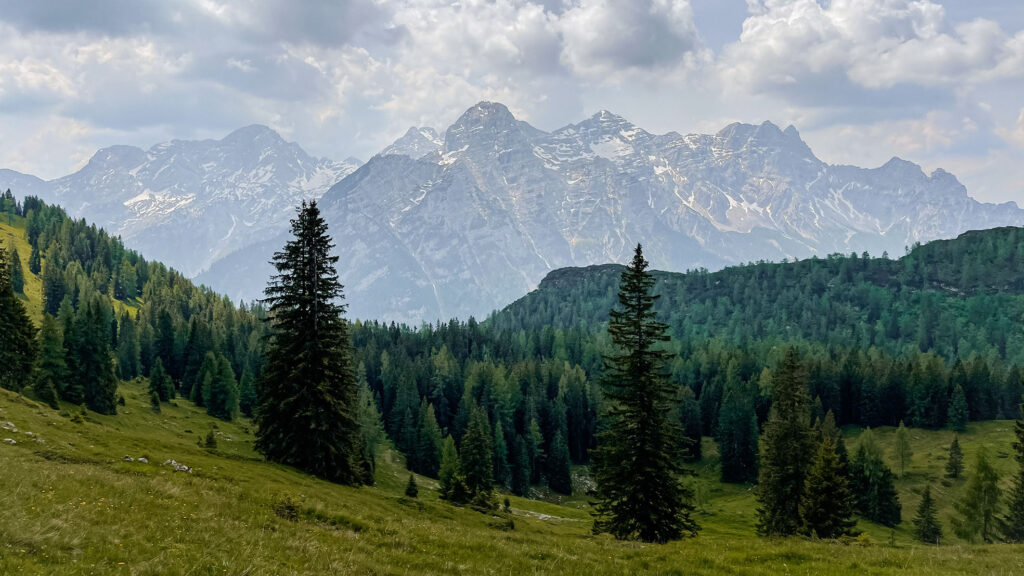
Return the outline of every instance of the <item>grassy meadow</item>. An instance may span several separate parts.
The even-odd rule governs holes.
[[[393,451],[380,454],[376,487],[340,487],[262,460],[253,450],[251,423],[245,420],[228,423],[212,419],[183,399],[155,414],[150,409],[144,380],[121,384],[125,403],[118,416],[101,416],[67,405],[57,412],[28,398],[0,389],[0,435],[17,443],[0,442],[0,574],[251,574],[746,574],[1024,574],[1024,548],[1007,545],[970,545],[957,541],[949,526],[952,504],[966,481],[941,478],[951,432],[912,430],[914,465],[898,484],[905,520],[895,531],[861,521],[864,536],[848,543],[820,542],[799,538],[768,540],[754,536],[755,500],[750,486],[718,484],[714,445],[705,439],[707,457],[696,466],[702,532],[697,538],[659,546],[616,541],[605,535],[593,536],[585,497],[539,500],[510,497],[513,526],[505,518],[451,505],[437,498],[435,481],[419,477],[420,497],[414,501],[403,497],[408,474]],[[1008,452],[1011,422],[975,423],[961,438],[969,473],[975,450],[986,444],[1004,478],[1014,466]],[[946,532],[946,544],[936,547],[913,542],[911,521],[921,488],[931,482]],[[212,429],[218,441],[215,450],[199,445]],[[890,447],[893,429],[881,429],[878,440]],[[167,459],[194,468],[192,473],[173,471]],[[858,430],[848,430],[850,447]]]

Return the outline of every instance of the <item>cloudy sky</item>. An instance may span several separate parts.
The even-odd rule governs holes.
[[[714,132],[731,121],[793,123],[819,156],[828,162],[876,166],[896,155],[933,169],[940,166],[958,175],[975,197],[987,201],[1024,201],[1024,25],[1024,4],[1016,0],[265,0],[0,0],[0,165],[52,179],[81,167],[97,148],[113,144],[149,145],[173,138],[218,138],[245,124],[265,123],[318,156],[367,158],[414,124],[444,128],[477,100],[503,101],[518,116],[548,131],[608,108],[652,132]]]

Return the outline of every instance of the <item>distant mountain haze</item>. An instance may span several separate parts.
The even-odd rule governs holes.
[[[363,165],[312,158],[265,127],[246,127],[219,141],[175,141],[149,149],[115,147],[102,150],[78,173],[49,182],[0,170],[0,185],[65,205],[71,214],[95,220],[149,257],[169,263],[233,298],[259,298],[270,272],[269,256],[283,245],[292,208],[302,199],[318,198],[331,229],[351,316],[416,323],[451,317],[483,316],[534,289],[551,269],[626,261],[638,241],[654,267],[663,270],[716,269],[734,263],[865,251],[898,255],[915,242],[954,237],[967,230],[1024,224],[1024,211],[1012,203],[996,205],[976,202],[954,176],[941,170],[926,175],[918,165],[895,158],[877,169],[825,164],[817,158],[792,126],[732,124],[713,135],[651,134],[607,110],[549,133],[518,120],[501,103],[481,102],[468,110],[441,135],[429,128],[414,127]]]

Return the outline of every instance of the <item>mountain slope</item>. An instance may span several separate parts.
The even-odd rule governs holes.
[[[747,261],[866,251],[900,253],[915,242],[950,237],[971,229],[1024,224],[1024,211],[1011,204],[995,205],[977,203],[954,177],[940,170],[928,176],[916,165],[895,159],[875,170],[829,165],[818,160],[792,127],[782,130],[767,122],[759,126],[733,124],[714,135],[651,134],[606,111],[548,134],[516,119],[503,105],[485,102],[473,107],[446,131],[441,151],[415,159],[380,155],[329,190],[320,203],[338,243],[338,247],[356,315],[411,321],[486,313],[536,286],[547,272],[561,267],[625,261],[636,242],[642,242],[653,265],[662,269],[716,268]],[[382,285],[401,292],[401,297],[377,298]],[[416,263],[397,270],[387,263],[400,260]],[[366,251],[362,244],[386,249]]]
[[[0,171],[0,188],[11,187],[19,196],[34,195],[63,207],[73,216],[86,219],[122,237],[127,244],[192,276],[230,253],[286,230],[293,207],[303,200],[319,198],[326,190],[360,165],[354,158],[341,163],[309,156],[297,144],[284,141],[276,132],[264,126],[254,125],[237,130],[221,140],[186,141],[176,140],[154,146],[147,151],[130,146],[115,146],[98,151],[84,168],[73,174],[47,182],[11,171]]]

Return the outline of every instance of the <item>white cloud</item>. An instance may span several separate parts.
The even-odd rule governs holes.
[[[1024,148],[1024,108],[1022,108],[1016,120],[1016,124],[1012,127],[1008,128],[1004,127],[996,127],[996,133],[1007,142],[1017,147]]]

